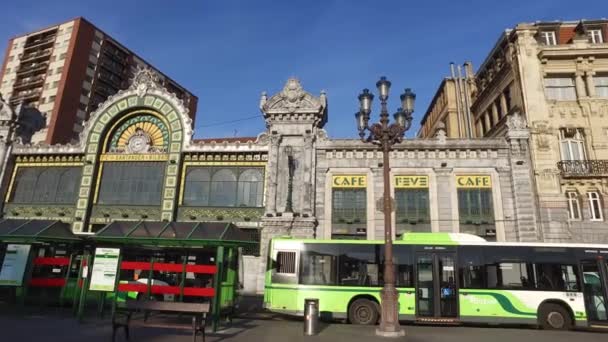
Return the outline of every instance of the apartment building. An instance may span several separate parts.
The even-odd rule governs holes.
[[[470,138],[475,137],[475,133],[473,129],[471,117],[470,105],[472,98],[472,93],[475,92],[475,81],[471,62],[465,62],[462,68],[459,64],[456,68],[452,62],[451,67],[451,77],[446,77],[442,81],[421,121],[421,126],[416,137],[423,138],[431,138],[435,136],[439,130],[444,130],[448,138]]]
[[[0,93],[13,105],[20,103],[35,107],[47,115],[47,127],[33,136],[33,142],[45,142],[51,144],[75,142],[83,128],[83,123],[98,106],[110,96],[128,87],[130,79],[138,68],[149,67],[157,73],[164,87],[181,99],[189,110],[190,117],[194,120],[197,107],[197,97],[82,17],[72,20],[10,39],[8,45],[0,74]]]
[[[521,114],[530,130],[530,154],[535,187],[540,238],[546,241],[565,241],[606,242],[607,223],[608,163],[608,20],[590,20],[523,23],[503,32],[475,75],[475,89],[472,93],[471,111],[475,137],[490,138],[502,137],[508,131],[509,119],[515,112]]]

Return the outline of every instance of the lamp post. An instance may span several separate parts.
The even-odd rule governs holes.
[[[360,110],[355,115],[357,122],[360,137],[363,142],[375,144],[380,147],[383,153],[383,173],[384,189],[383,202],[385,246],[384,271],[384,283],[381,292],[381,312],[380,327],[375,331],[377,335],[388,337],[398,337],[404,335],[404,330],[399,326],[398,311],[398,293],[395,286],[395,271],[393,261],[393,235],[391,225],[391,218],[392,206],[390,194],[390,176],[389,153],[393,145],[402,142],[406,131],[410,128],[412,120],[412,114],[414,110],[415,95],[408,87],[400,97],[402,105],[394,115],[395,122],[390,125],[387,101],[391,84],[385,77],[381,77],[377,84],[381,105],[380,119],[378,123],[369,124],[372,103],[374,96],[368,89],[364,89],[358,97],[360,104]]]

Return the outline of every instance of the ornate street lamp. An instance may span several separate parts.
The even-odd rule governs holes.
[[[404,330],[399,326],[398,311],[398,293],[395,286],[395,270],[393,262],[393,235],[391,225],[391,216],[390,177],[389,154],[392,146],[403,141],[404,135],[411,125],[415,99],[416,95],[408,87],[400,97],[402,106],[394,115],[394,123],[389,124],[389,114],[387,108],[387,101],[391,84],[385,77],[381,77],[377,84],[381,104],[380,121],[369,126],[369,122],[371,111],[371,106],[374,96],[368,89],[364,89],[358,97],[360,104],[360,110],[355,115],[361,140],[379,146],[383,152],[383,172],[384,190],[383,201],[385,246],[384,269],[384,283],[381,293],[381,313],[380,326],[376,331],[377,335],[389,337],[404,336]]]

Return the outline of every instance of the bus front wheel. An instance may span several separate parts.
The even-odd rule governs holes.
[[[539,322],[543,329],[554,330],[568,330],[572,328],[572,319],[570,313],[562,306],[557,304],[547,303],[543,304],[539,311]]]
[[[349,320],[351,324],[364,325],[374,325],[377,323],[379,316],[379,306],[376,302],[366,299],[357,299],[349,306],[348,315]]]

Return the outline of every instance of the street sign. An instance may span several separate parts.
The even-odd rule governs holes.
[[[29,255],[31,245],[22,245],[8,244],[5,256],[0,273],[0,285],[7,286],[22,286],[23,282],[23,279]]]
[[[95,253],[90,284],[90,290],[95,291],[102,291],[111,292],[115,290],[116,278],[118,270],[118,264],[120,252],[120,249],[116,248],[96,248]]]

